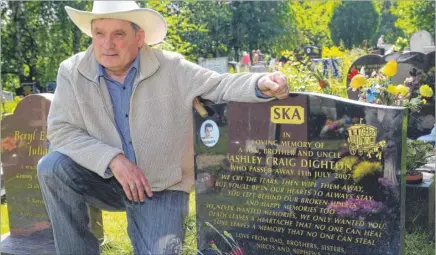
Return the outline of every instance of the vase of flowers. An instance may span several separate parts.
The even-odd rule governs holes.
[[[431,99],[433,95],[433,89],[425,83],[417,87],[419,93],[413,93],[415,88],[416,87],[410,87],[408,79],[404,84],[394,84],[391,82],[391,78],[396,75],[398,68],[398,64],[395,60],[391,60],[378,72],[373,72],[369,78],[366,78],[365,74],[360,73],[356,70],[351,71],[353,75],[350,84],[350,89],[354,91],[359,90],[359,101],[376,104],[394,106],[400,106],[408,108],[412,112],[420,111],[422,106],[427,103],[427,99]]]

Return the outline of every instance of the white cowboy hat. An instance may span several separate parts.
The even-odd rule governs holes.
[[[119,19],[129,21],[136,24],[145,31],[145,42],[149,45],[156,44],[162,42],[167,33],[167,25],[165,20],[162,15],[152,9],[144,8],[140,8],[135,1],[94,1],[92,12],[82,11],[66,6],[65,9],[71,19],[79,29],[87,35],[92,37],[91,28],[91,20],[104,18],[111,19]]]

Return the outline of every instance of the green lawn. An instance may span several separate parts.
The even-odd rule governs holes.
[[[115,213],[109,212],[103,212],[103,219],[106,238],[106,244],[102,246],[102,255],[131,255],[133,254],[129,239],[128,239],[126,227],[127,227],[126,217],[125,213],[119,212]],[[435,255],[435,243],[427,241],[426,234],[424,233],[414,233],[412,234],[407,234],[405,239],[406,251],[406,255]],[[196,247],[195,208],[195,194],[190,195],[190,213],[185,222],[186,232],[185,244],[183,252],[183,255],[190,255],[195,254]],[[8,232],[7,204],[1,204],[1,235]]]

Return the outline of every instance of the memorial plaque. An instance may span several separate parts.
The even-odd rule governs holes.
[[[9,220],[10,235],[2,237],[1,246],[2,254],[55,254],[52,230],[40,189],[36,167],[39,160],[48,153],[49,143],[46,137],[48,112],[53,94],[39,94],[25,97],[17,106],[13,115],[9,115],[3,118],[1,130],[3,176],[5,185]],[[98,238],[103,239],[101,211],[90,208],[91,223],[94,233]]]
[[[198,249],[205,254],[259,255],[268,254],[311,254],[316,255],[339,254],[401,254],[403,249],[404,229],[404,189],[406,122],[407,114],[404,108],[378,106],[335,97],[304,93],[291,94],[289,99],[262,103],[232,103],[206,106],[210,116],[205,118],[195,115],[195,151],[197,223]]]

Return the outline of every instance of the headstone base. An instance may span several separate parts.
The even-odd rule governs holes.
[[[53,238],[51,234],[43,235],[36,235],[33,237],[13,237],[8,233],[1,236],[1,251],[0,249],[2,255],[33,255],[37,254],[42,255],[56,255],[55,246]]]
[[[409,232],[419,231],[423,230],[427,230],[429,234],[429,238],[433,239],[435,232],[434,226],[435,222],[435,184],[433,179],[426,180],[419,184],[406,184],[406,230]]]

